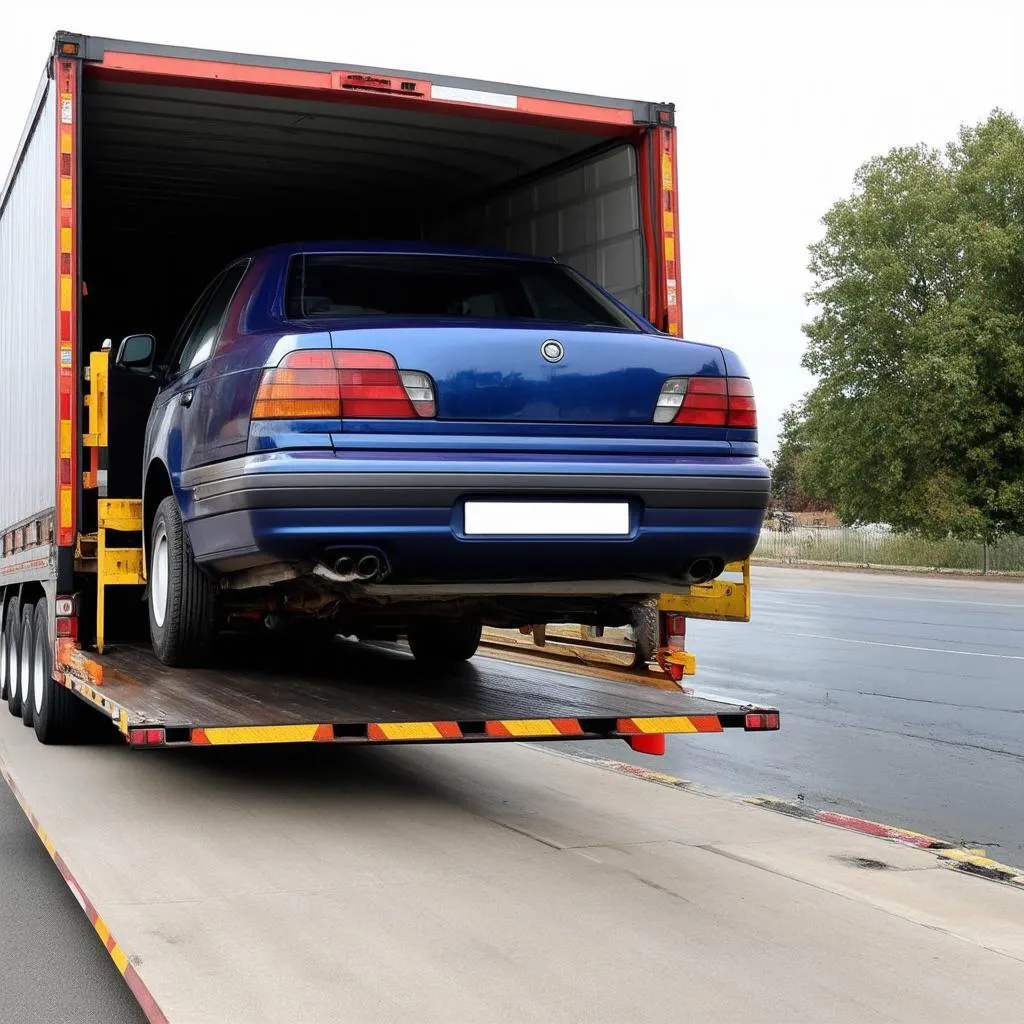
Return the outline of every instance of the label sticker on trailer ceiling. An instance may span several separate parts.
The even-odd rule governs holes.
[[[431,89],[431,99],[493,106],[508,109],[517,109],[519,98],[515,95],[504,94],[433,85]]]

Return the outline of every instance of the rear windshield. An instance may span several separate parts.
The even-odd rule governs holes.
[[[390,254],[309,254],[292,257],[284,299],[287,318],[301,320],[353,317],[427,317],[559,322],[568,324],[639,330],[638,325],[581,276],[565,266],[519,260],[450,256]]]

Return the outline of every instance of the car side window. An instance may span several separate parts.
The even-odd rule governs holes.
[[[172,377],[195,367],[209,359],[218,338],[221,325],[234,294],[248,266],[247,261],[228,268],[209,290],[206,302],[198,312],[179,347],[170,367]]]

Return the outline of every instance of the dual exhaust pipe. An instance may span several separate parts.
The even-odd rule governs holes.
[[[381,556],[371,551],[358,551],[338,556],[331,566],[320,562],[312,569],[315,575],[334,584],[365,583],[380,579],[387,574],[387,566]]]
[[[334,562],[333,570],[337,575],[353,581],[368,581],[378,578],[381,574],[382,564],[379,555],[368,553],[360,556],[343,555]]]

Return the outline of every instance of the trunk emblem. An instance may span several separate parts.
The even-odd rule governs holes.
[[[561,343],[554,339],[550,339],[543,342],[541,348],[541,353],[544,359],[551,363],[556,363],[562,360],[564,356],[564,349]]]

